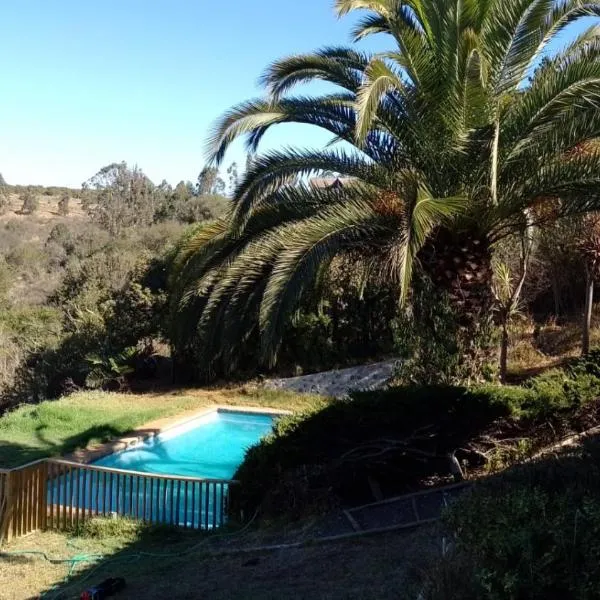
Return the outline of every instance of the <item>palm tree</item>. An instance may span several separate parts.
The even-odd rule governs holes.
[[[571,149],[600,135],[600,40],[595,22],[534,71],[551,43],[582,18],[600,16],[600,1],[564,0],[336,0],[337,14],[365,11],[353,34],[357,41],[374,34],[387,35],[391,50],[373,55],[351,48],[328,47],[311,54],[292,56],[271,64],[262,78],[268,96],[245,102],[227,112],[219,121],[210,142],[211,159],[220,164],[231,142],[244,136],[249,151],[255,153],[266,131],[280,123],[303,123],[327,130],[338,147],[315,150],[288,149],[256,155],[235,193],[229,216],[190,238],[176,274],[181,294],[177,321],[182,338],[198,335],[205,360],[233,358],[242,343],[258,335],[263,359],[273,365],[285,322],[303,294],[314,289],[333,257],[349,252],[362,255],[365,277],[376,275],[397,283],[401,303],[409,300],[414,268],[425,274],[453,301],[466,331],[488,313],[493,302],[491,261],[494,244],[515,231],[535,224],[536,208],[548,198],[559,201],[553,219],[599,208],[600,152],[570,157]],[[332,171],[349,183],[338,189],[320,189],[310,184],[310,178]],[[296,86],[318,80],[331,84],[329,92],[315,97],[292,94]]]

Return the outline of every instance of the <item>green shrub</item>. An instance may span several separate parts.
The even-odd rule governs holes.
[[[369,480],[378,480],[386,494],[401,493],[428,477],[447,477],[449,473],[447,454],[466,445],[476,435],[497,420],[516,415],[528,393],[520,388],[478,388],[471,390],[463,387],[443,386],[418,387],[414,386],[381,391],[356,393],[350,399],[338,400],[310,412],[280,420],[276,425],[273,434],[249,450],[235,477],[242,481],[232,504],[234,511],[242,510],[249,516],[261,505],[265,515],[310,513],[316,506],[367,501],[372,499]],[[391,448],[389,440],[394,440],[398,443]]]
[[[251,515],[260,505],[266,515],[297,514],[311,511],[329,503],[357,503],[372,499],[370,480],[376,480],[386,494],[400,493],[433,479],[443,480],[449,477],[448,453],[455,452],[458,459],[466,461],[467,469],[485,466],[491,471],[502,469],[529,456],[537,449],[572,431],[591,426],[585,417],[585,405],[600,398],[600,378],[596,377],[600,362],[600,351],[590,356],[573,361],[563,370],[557,369],[534,378],[524,386],[483,385],[469,388],[449,385],[395,387],[385,390],[351,394],[351,399],[339,400],[311,412],[281,420],[270,437],[249,450],[235,477],[244,483],[236,492],[232,508]],[[531,432],[533,438],[504,443],[497,454],[490,453],[487,463],[473,462],[478,457],[462,450],[487,435],[493,437],[498,429],[518,432],[519,439]]]
[[[440,585],[440,571],[424,595],[428,600],[451,598],[458,600],[477,599],[501,600],[582,598],[600,598],[600,466],[597,441],[585,449],[558,458],[518,467],[479,486],[453,504],[444,519],[446,528],[455,536],[455,547],[444,570],[444,585]],[[442,594],[443,589],[453,591],[452,595]]]
[[[532,418],[558,418],[562,415],[572,413],[590,401],[600,397],[600,353],[596,350],[593,354],[572,361],[564,369],[554,369],[533,378],[525,386],[532,392],[529,401],[523,405],[524,411]]]
[[[461,385],[494,380],[496,375],[495,350],[497,344],[495,337],[495,330],[491,318],[479,318],[477,327],[464,327],[453,303],[426,277],[416,277],[410,311],[399,314],[392,322],[396,352],[400,359],[396,375],[398,381],[403,384],[434,385]]]

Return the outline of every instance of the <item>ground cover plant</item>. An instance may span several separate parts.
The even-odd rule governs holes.
[[[600,571],[598,567],[600,519],[598,452],[600,447],[596,437],[581,446],[564,450],[557,456],[550,456],[531,464],[518,466],[502,474],[485,480],[453,504],[444,517],[444,532],[452,542],[447,555],[430,569],[422,584],[423,597],[429,600],[468,599],[568,598],[579,599],[599,597]]]

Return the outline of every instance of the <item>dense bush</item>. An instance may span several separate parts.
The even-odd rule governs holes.
[[[372,499],[372,485],[375,481],[385,494],[403,493],[428,482],[448,480],[451,476],[449,454],[455,453],[467,470],[501,468],[572,430],[584,429],[597,422],[597,410],[586,411],[586,406],[600,397],[600,350],[586,358],[574,361],[564,369],[534,378],[527,386],[419,386],[397,387],[382,391],[355,393],[348,399],[334,401],[309,413],[290,417],[280,421],[271,435],[250,450],[236,475],[242,482],[233,503],[233,510],[251,514],[260,506],[266,515],[301,514],[332,503],[354,504]],[[490,453],[487,463],[482,463],[482,455],[472,449],[479,441],[496,435],[512,439],[532,437],[525,446],[508,441],[500,444],[502,456]]]
[[[104,232],[85,224],[58,223],[51,228],[42,246],[33,242],[24,245],[19,239],[25,231],[21,223],[9,222],[5,227],[9,234],[7,260],[0,263],[0,327],[3,343],[0,353],[0,384],[1,406],[50,398],[102,380],[95,359],[109,366],[129,349],[136,350],[135,366],[141,365],[146,375],[154,341],[163,338],[166,301],[165,290],[166,274],[162,256],[171,241],[179,236],[183,228],[181,224],[167,223],[124,233],[119,239],[111,238]],[[45,288],[44,299],[45,307],[33,306],[25,310],[14,301],[17,283],[23,285],[30,280],[38,280]],[[45,314],[53,314],[52,326],[41,320]],[[33,314],[39,323],[38,331],[33,332],[32,318]],[[54,271],[52,283],[46,278],[49,271]],[[107,370],[108,381],[114,368]],[[87,377],[93,369],[95,377]]]
[[[560,457],[521,466],[485,482],[457,501],[445,515],[445,526],[455,541],[451,553],[432,572],[423,597],[429,600],[465,600],[575,599],[600,598],[600,445],[597,440]]]
[[[424,385],[441,384],[468,384],[493,380],[497,370],[495,355],[497,345],[496,334],[491,317],[482,317],[478,319],[476,327],[465,328],[461,325],[459,314],[446,294],[440,293],[429,279],[421,275],[415,281],[410,311],[400,312],[392,322],[395,349],[400,360],[397,375],[398,380],[404,384],[420,384]]]
[[[142,261],[122,272],[112,273],[116,283],[123,276],[125,281],[111,289],[108,284],[102,285],[102,279],[98,280],[97,263],[90,271],[83,271],[80,279],[66,279],[65,283],[72,295],[59,304],[69,313],[63,315],[64,322],[55,342],[35,349],[20,366],[16,383],[6,395],[7,402],[38,401],[67,393],[81,387],[103,387],[104,383],[111,385],[116,380],[122,381],[122,376],[133,372],[133,366],[140,364],[136,359],[139,354],[141,362],[152,353],[152,341],[161,338],[166,306],[166,298],[155,263]],[[128,356],[128,363],[122,364],[124,355]]]
[[[235,477],[242,481],[233,507],[250,515],[261,504],[265,514],[299,513],[312,510],[315,503],[358,503],[372,499],[369,479],[376,480],[386,494],[400,493],[417,485],[423,478],[437,475],[445,478],[450,473],[447,454],[461,447],[496,420],[516,413],[527,392],[519,389],[499,388],[475,390],[450,386],[415,386],[376,392],[355,393],[350,399],[338,400],[307,414],[290,417],[278,422],[273,433],[260,444],[250,449]]]

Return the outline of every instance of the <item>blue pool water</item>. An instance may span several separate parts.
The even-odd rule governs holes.
[[[104,457],[93,464],[100,466],[151,473],[219,479],[231,479],[243,459],[245,451],[272,430],[273,417],[269,415],[226,412],[219,411],[197,419],[156,436],[130,449]]]
[[[59,471],[48,483],[48,501],[55,512],[49,518],[55,522],[65,521],[70,518],[66,507],[74,507],[82,514],[116,514],[157,523],[164,523],[202,529],[211,529],[222,525],[227,519],[230,485],[221,480],[231,480],[247,449],[271,431],[274,418],[268,415],[217,411],[179,426],[126,450],[109,455],[95,462],[92,466],[122,470],[112,471],[97,469],[71,468],[66,472]],[[161,477],[160,475],[195,479],[183,480]]]

